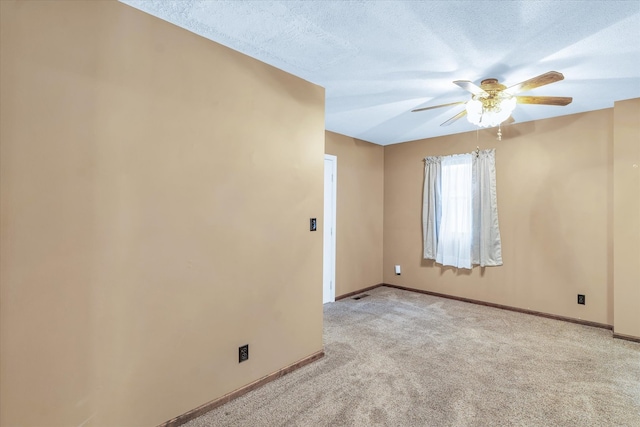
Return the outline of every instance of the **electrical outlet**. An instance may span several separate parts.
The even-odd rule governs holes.
[[[248,344],[247,344],[240,347],[239,348],[239,363],[243,362],[249,359],[249,348]]]
[[[577,303],[581,305],[585,305],[585,295],[581,294],[578,294],[577,297]]]
[[[310,218],[310,231],[316,231],[317,229],[317,219],[315,218]]]

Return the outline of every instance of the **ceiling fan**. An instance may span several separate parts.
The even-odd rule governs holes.
[[[461,101],[445,104],[415,109],[411,112],[416,112],[462,104],[466,104],[466,108],[462,111],[441,124],[441,126],[448,126],[462,117],[466,116],[471,123],[482,127],[489,127],[498,126],[506,120],[513,121],[511,114],[516,104],[530,104],[564,106],[572,102],[573,97],[529,96],[515,96],[519,93],[528,91],[541,86],[563,80],[563,74],[555,71],[551,71],[509,87],[502,84],[495,78],[488,78],[481,81],[480,86],[466,80],[459,80],[452,82],[469,92],[473,95],[469,101]]]

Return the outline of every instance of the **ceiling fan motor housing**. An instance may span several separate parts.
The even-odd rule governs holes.
[[[496,78],[488,78],[481,81],[480,87],[489,95],[484,97],[483,94],[472,97],[475,99],[481,101],[485,110],[491,110],[497,108],[501,102],[505,99],[511,98],[511,96],[503,96],[502,91],[507,87],[504,85],[499,83]]]

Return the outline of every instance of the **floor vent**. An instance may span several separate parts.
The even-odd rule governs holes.
[[[370,295],[366,294],[362,294],[360,295],[359,295],[353,298],[354,300],[358,300],[362,298],[368,297]]]

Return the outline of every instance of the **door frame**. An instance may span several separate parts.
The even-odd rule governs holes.
[[[336,225],[337,219],[336,215],[337,187],[337,156],[333,155],[325,154],[324,159],[326,164],[327,160],[331,161],[332,166],[331,170],[332,180],[331,199],[332,208],[329,212],[332,218],[332,225],[329,230],[326,226],[327,218],[323,219],[323,303],[335,301],[336,269]],[[330,283],[329,295],[325,295],[325,290],[324,286],[327,272],[325,266],[325,262],[324,255],[325,251],[324,244],[327,231],[330,233],[329,240],[331,258],[328,266],[329,272],[328,272]],[[324,195],[323,199],[325,204],[327,201],[327,192],[324,188]],[[323,167],[325,181],[327,172],[326,167]]]

